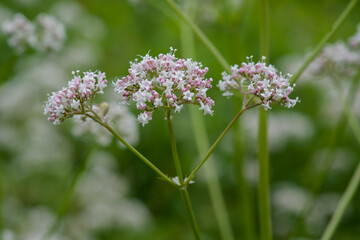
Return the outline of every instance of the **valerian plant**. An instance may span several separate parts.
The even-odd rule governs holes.
[[[237,64],[231,68],[231,75],[223,72],[223,80],[219,81],[218,86],[225,96],[230,96],[232,91],[237,91],[243,94],[243,104],[241,109],[225,128],[205,155],[188,177],[183,176],[181,165],[177,151],[176,142],[172,125],[171,114],[180,112],[185,104],[197,105],[204,115],[214,115],[213,107],[215,103],[208,95],[208,90],[212,88],[212,78],[205,78],[208,69],[192,59],[178,59],[175,55],[176,50],[170,47],[170,52],[153,57],[147,54],[140,60],[131,61],[127,76],[118,79],[113,82],[114,91],[120,95],[119,99],[121,104],[128,104],[134,102],[138,110],[142,111],[136,120],[144,126],[149,123],[155,110],[164,109],[167,123],[177,176],[170,178],[132,146],[110,126],[112,122],[108,115],[109,105],[105,103],[99,105],[95,104],[96,95],[104,93],[103,89],[107,86],[108,81],[102,71],[89,71],[82,74],[78,71],[73,71],[73,78],[68,82],[68,86],[57,92],[52,93],[45,104],[44,114],[49,115],[48,120],[56,125],[75,116],[85,119],[90,119],[104,127],[160,176],[164,180],[179,189],[190,217],[193,230],[196,239],[202,239],[199,230],[187,190],[187,185],[193,183],[195,175],[212,153],[239,117],[247,110],[261,105],[266,109],[271,109],[270,104],[275,102],[288,108],[293,107],[299,102],[298,98],[293,99],[289,97],[295,85],[289,85],[290,74],[282,75],[273,65],[266,65],[263,58],[261,62],[255,63],[249,57],[247,63],[242,63],[240,69]]]

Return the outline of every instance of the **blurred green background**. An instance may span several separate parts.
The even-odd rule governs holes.
[[[180,20],[165,1],[155,0],[84,0],[78,1],[0,0],[0,23],[19,12],[32,21],[40,12],[52,14],[65,25],[67,37],[61,52],[45,54],[29,50],[19,56],[8,46],[6,36],[0,34],[0,129],[1,227],[4,239],[40,239],[52,225],[71,181],[79,168],[85,168],[68,204],[68,209],[52,239],[193,239],[190,224],[178,191],[156,177],[154,173],[130,152],[120,147],[114,140],[108,144],[98,144],[94,135],[88,134],[78,136],[73,134],[74,125],[71,120],[54,127],[43,115],[43,102],[47,100],[47,93],[58,90],[70,80],[72,70],[98,70],[106,72],[109,82],[126,75],[130,61],[149,52],[152,56],[168,52],[170,47],[176,48],[178,57],[192,57],[210,69],[206,76],[214,79],[213,89],[207,93],[216,101],[214,117],[204,115],[209,141],[213,142],[235,114],[239,106],[235,98],[229,99],[223,98],[215,85],[224,70],[203,43],[195,36],[196,56],[183,56],[180,35]],[[302,100],[293,110],[276,107],[270,112],[269,135],[271,173],[271,199],[274,239],[285,239],[289,236],[308,197],[314,209],[300,223],[292,239],[318,239],[327,223],[359,160],[360,155],[359,146],[341,115],[341,98],[330,79],[299,79],[294,94]],[[330,29],[348,1],[338,0],[317,1],[303,0],[289,1],[279,0],[270,2],[270,62],[284,72],[294,73],[304,57]],[[236,239],[246,239],[244,205],[250,213],[254,232],[258,234],[256,194],[256,178],[257,168],[256,153],[257,109],[245,113],[236,131],[231,131],[214,153],[215,162],[234,233]],[[246,0],[198,0],[193,19],[217,47],[231,65],[239,64],[252,54],[257,61],[259,52],[259,17],[258,1]],[[147,126],[138,125],[139,138],[136,147],[156,165],[170,176],[176,176],[163,112],[159,111]],[[204,239],[221,239],[203,172],[200,171],[189,191]],[[183,171],[188,174],[199,160],[187,106],[183,112],[174,116],[174,124]],[[348,240],[360,240],[360,193],[358,192],[347,210],[333,239]],[[353,35],[360,20],[358,5],[331,41],[345,40]],[[103,99],[116,103],[120,101],[109,86]],[[360,91],[355,91],[354,113],[360,118]],[[316,194],[310,195],[323,171],[327,172]],[[243,190],[239,173],[244,174],[249,191]],[[331,166],[327,169],[325,160],[330,145]],[[344,78],[343,85],[348,86],[349,79]],[[244,191],[249,202],[244,203]],[[132,113],[137,114],[137,109],[131,108]],[[336,129],[339,118],[342,124]],[[235,143],[240,135],[241,143]]]

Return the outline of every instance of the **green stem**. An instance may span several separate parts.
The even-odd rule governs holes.
[[[183,176],[177,150],[175,137],[172,124],[171,118],[170,114],[171,110],[166,110],[166,116],[169,134],[170,138],[172,153],[177,175],[179,179],[180,185],[184,184],[183,183]]]
[[[258,146],[258,158],[259,162],[258,185],[258,200],[259,210],[260,232],[260,239],[265,240],[272,240],[271,222],[271,218],[269,190],[269,156],[268,152],[267,129],[267,112],[263,109],[259,109],[259,123]]]
[[[299,69],[295,74],[290,81],[290,83],[295,83],[307,67],[315,58],[320,52],[326,43],[331,39],[347,17],[351,14],[350,13],[354,8],[358,1],[359,0],[351,0],[335,22],[332,27],[331,31],[326,34],[321,40]]]
[[[177,174],[179,179],[180,185],[183,185],[183,179],[181,167],[178,154],[176,145],[176,141],[174,133],[170,114],[171,110],[167,110],[166,112],[166,116],[169,133],[172,151],[175,166]],[[198,226],[193,209],[191,203],[186,186],[185,188],[179,188],[182,198],[188,212],[190,219],[191,224],[195,238],[198,240],[202,239],[201,238],[201,237]]]
[[[196,220],[196,219],[191,203],[187,189],[186,188],[184,189],[179,189],[181,195],[184,202],[189,215],[191,224],[195,238],[195,239],[200,240],[202,239],[200,233]]]
[[[331,219],[324,232],[320,240],[330,240],[332,237],[350,201],[354,195],[359,185],[360,179],[360,163],[359,163],[351,180],[340,200]]]
[[[166,181],[172,185],[178,187],[171,179],[167,176],[145,157],[138,151],[132,146],[128,143],[112,128],[107,124],[103,122],[97,118],[89,114],[87,114],[85,115],[91,118],[96,122],[103,126],[105,128],[111,133],[123,144],[132,152],[138,157],[148,166],[155,172],[159,175],[160,178]]]
[[[55,221],[54,222],[51,227],[42,238],[43,239],[45,240],[51,238],[51,237],[58,229],[63,218],[63,217],[67,212],[69,208],[74,191],[79,181],[87,168],[88,160],[91,153],[95,148],[95,147],[91,146],[88,150],[83,157],[81,161],[81,163],[71,181],[70,185],[67,190],[60,206],[57,212],[57,216]]]
[[[203,167],[210,196],[211,203],[220,232],[221,239],[226,240],[233,240],[234,238],[228,213],[217,173],[217,170],[214,164],[214,159],[210,158],[207,164]],[[192,107],[190,110],[191,120],[193,128],[193,132],[199,156],[203,156],[210,147],[207,134],[204,120],[201,116],[201,114],[196,108]],[[188,25],[182,21],[180,23],[180,36],[183,55],[189,57],[195,57],[195,53],[194,34]],[[183,3],[184,10],[188,15],[192,17],[193,13],[197,6],[197,1],[185,0]]]
[[[271,240],[272,238],[271,220],[270,199],[269,194],[270,188],[269,163],[268,140],[267,131],[268,113],[263,109],[259,109],[259,119],[258,142],[258,163],[259,167],[258,180],[258,204],[259,210],[260,232],[260,240]],[[267,0],[263,0],[260,4],[260,55],[267,57],[266,61],[269,61],[269,39],[270,41],[269,32],[269,4]]]
[[[208,47],[210,51],[215,57],[223,67],[225,70],[230,71],[230,66],[229,64],[215,46],[207,37],[203,32],[187,14],[182,10],[180,8],[175,2],[174,0],[166,0],[166,1],[169,5],[183,21],[187,23],[190,27],[197,35],[204,44]]]
[[[204,172],[206,176],[208,188],[209,190],[212,203],[212,206],[214,210],[216,219],[219,226],[222,239],[227,240],[233,240],[234,238],[233,232],[231,226],[228,213],[223,195],[220,184],[218,178],[215,165],[214,160],[211,156],[207,163],[204,167]],[[191,108],[191,115],[193,126],[194,134],[198,151],[200,155],[206,154],[207,149],[209,149],[209,144],[207,140],[208,139],[205,127],[205,123],[201,117],[201,113],[195,108]]]
[[[238,118],[242,115],[243,112],[251,108],[248,107],[246,108],[243,107],[236,115],[224,130],[216,140],[208,151],[206,155],[205,156],[190,174],[186,181],[184,182],[184,186],[185,186],[193,179],[195,175],[201,167],[206,161],[210,156],[227,133],[234,124]],[[251,106],[254,107],[255,107],[255,105]]]

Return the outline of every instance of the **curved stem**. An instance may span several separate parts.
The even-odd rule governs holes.
[[[358,1],[359,0],[351,0],[335,22],[332,27],[331,31],[326,34],[321,40],[299,69],[295,74],[290,81],[291,84],[296,82],[301,75],[307,67],[315,58],[320,52],[324,46],[336,32],[342,24],[347,17],[348,17],[350,13],[354,8]]]
[[[177,185],[167,176],[145,157],[138,151],[132,146],[128,143],[112,128],[107,124],[103,122],[95,117],[89,114],[84,114],[87,116],[91,118],[98,123],[108,130],[111,133],[123,144],[138,157],[148,166],[160,176],[160,178],[166,181],[172,185],[178,187],[178,185]]]
[[[167,110],[166,112],[166,116],[169,133],[172,151],[174,162],[180,185],[183,185],[183,179],[181,167],[178,154],[176,145],[176,141],[174,133],[170,114],[171,110]],[[186,186],[185,188],[179,188],[180,193],[182,197],[183,201],[185,205],[190,218],[190,220],[194,235],[197,240],[201,240],[201,237],[197,223],[193,209],[191,203]]]
[[[195,175],[201,167],[206,161],[210,156],[215,149],[227,133],[234,124],[236,121],[242,114],[245,111],[250,108],[242,108],[236,115],[224,130],[216,140],[208,151],[206,155],[205,156],[195,168],[191,173],[183,185],[185,186],[193,179]]]
[[[206,165],[203,167],[209,192],[211,203],[215,218],[217,222],[221,239],[224,240],[234,240],[233,230],[232,229],[228,212],[222,190],[214,160],[211,156]],[[197,109],[192,107],[190,110],[191,119],[193,130],[193,136],[194,136],[199,156],[203,156],[210,147],[207,134],[204,120],[201,116],[201,114]],[[179,22],[180,28],[180,36],[183,56],[192,57],[196,56],[195,50],[194,33],[184,21]],[[184,11],[192,18],[194,14],[194,11],[198,5],[196,1],[190,0],[184,0],[182,4]]]
[[[170,114],[171,110],[166,110],[166,116],[169,134],[170,138],[172,153],[177,175],[178,176],[180,185],[182,185],[184,180],[183,179],[182,171],[181,169],[181,165],[179,159],[177,150],[175,137],[172,125],[171,117]]]
[[[213,54],[226,71],[230,71],[230,66],[229,64],[215,46],[207,37],[203,32],[187,14],[182,10],[180,8],[175,2],[174,0],[166,0],[166,1],[182,20],[188,24],[198,36],[209,49]]]

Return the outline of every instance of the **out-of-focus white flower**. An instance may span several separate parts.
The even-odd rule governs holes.
[[[350,50],[346,43],[340,41],[335,43],[326,45],[320,55],[309,65],[309,69],[308,71],[315,75],[323,73],[340,74],[338,75],[352,76],[356,71],[356,70],[360,65],[360,55],[357,51]]]
[[[71,232],[84,232],[89,234],[106,229],[115,227],[117,228],[128,228],[140,230],[149,225],[151,221],[151,215],[147,208],[138,200],[128,197],[128,185],[125,179],[121,177],[116,170],[116,159],[112,156],[105,152],[98,152],[89,159],[91,166],[86,174],[81,180],[76,192],[77,200],[81,207],[78,212],[69,218]]]
[[[55,19],[52,15],[44,14],[39,14],[36,19],[39,27],[38,32],[39,30],[39,39],[37,43],[37,46],[38,50],[43,51],[59,51],[61,48],[63,44],[66,35],[64,25]]]
[[[64,41],[66,35],[64,26],[52,16],[47,14],[39,14],[36,19],[34,23],[30,22],[26,17],[19,13],[14,15],[14,16],[11,20],[7,20],[3,23],[2,28],[4,34],[9,36],[8,41],[9,45],[15,49],[17,53],[22,53],[28,48],[33,48],[39,51],[59,51],[61,48]]]
[[[287,144],[291,142],[303,142],[309,139],[313,136],[314,132],[314,126],[312,122],[309,118],[304,115],[294,112],[275,112],[269,116],[269,121],[268,125],[269,135],[269,146],[270,151],[278,151],[282,149]],[[258,118],[255,112],[250,112],[243,116],[244,118],[244,122],[246,125],[246,133],[250,142],[256,143],[258,127]],[[251,146],[256,146],[256,144],[248,144]]]
[[[29,21],[25,16],[19,13],[14,15],[14,17],[10,20],[6,20],[2,25],[2,29],[4,33],[4,34],[9,36],[8,40],[8,44],[15,49],[17,53],[21,53],[25,51],[29,44],[31,46],[36,45],[35,28],[34,24]]]
[[[130,62],[131,66],[129,70],[129,75],[118,80],[114,83],[115,91],[120,94],[125,102],[132,100],[135,102],[138,109],[144,111],[138,115],[138,121],[144,126],[150,121],[153,111],[159,108],[171,109],[175,109],[175,112],[180,112],[183,104],[192,104],[201,106],[199,109],[204,111],[204,114],[213,114],[212,108],[214,101],[205,93],[212,87],[211,83],[213,79],[205,79],[208,68],[202,69],[202,65],[189,59],[177,59],[175,56],[175,50],[170,47],[170,52],[166,54],[159,54],[159,56],[154,58],[147,54],[143,57],[141,61]]]
[[[287,212],[288,213],[295,214],[299,214],[303,209],[304,208],[309,196],[307,192],[303,189],[295,184],[286,182],[282,182],[284,183],[278,183],[272,187],[272,203],[277,209],[277,211]]]
[[[351,47],[355,48],[359,48],[360,46],[360,24],[358,24],[356,33],[348,39],[348,42]]]
[[[138,142],[139,134],[135,116],[128,110],[127,106],[120,106],[114,103],[110,103],[108,106],[108,111],[104,116],[101,107],[93,106],[94,111],[103,117],[106,117],[106,120],[129,144],[134,145]],[[109,132],[97,123],[91,119],[78,115],[74,117],[76,123],[73,129],[73,133],[77,136],[89,133],[93,135],[97,143],[103,145],[109,145],[113,137]],[[118,141],[120,148],[125,146]]]
[[[220,80],[218,84],[219,89],[224,92],[223,96],[232,96],[231,91],[236,91],[241,92],[244,94],[251,94],[259,98],[265,110],[271,109],[269,103],[276,102],[288,108],[293,108],[299,100],[297,96],[295,99],[290,99],[289,96],[293,90],[294,83],[292,87],[289,82],[291,76],[290,74],[282,75],[274,66],[270,65],[267,66],[265,62],[265,57],[262,57],[262,61],[257,63],[253,63],[252,57],[248,57],[248,63],[242,63],[241,67],[235,65],[231,67],[231,75],[223,71],[223,80]]]

